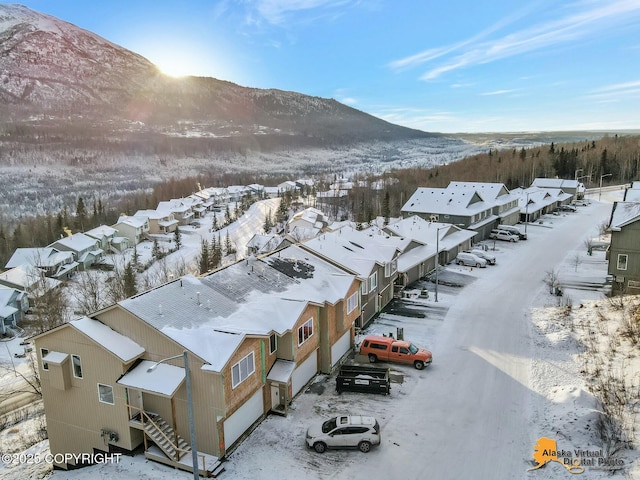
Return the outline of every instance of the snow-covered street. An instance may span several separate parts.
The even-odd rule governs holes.
[[[286,417],[270,415],[229,455],[221,478],[244,480],[286,478],[332,478],[341,479],[394,478],[483,479],[561,479],[570,474],[565,467],[553,461],[540,470],[532,470],[534,448],[541,437],[556,439],[560,449],[602,449],[589,421],[597,407],[580,374],[579,345],[554,323],[562,304],[585,305],[581,315],[588,315],[591,304],[603,298],[602,291],[572,287],[581,278],[605,282],[606,264],[603,250],[588,257],[584,240],[598,236],[600,224],[608,219],[612,203],[596,202],[573,213],[545,217],[542,224],[528,224],[528,240],[515,243],[495,242],[497,265],[480,269],[448,265],[439,288],[439,300],[436,304],[433,283],[424,283],[430,291],[429,299],[417,298],[401,303],[400,308],[381,314],[365,333],[395,333],[402,326],[405,338],[433,351],[434,364],[421,372],[409,366],[389,365],[394,380],[390,396],[350,393],[335,394],[335,376],[320,375],[295,399]],[[312,422],[340,413],[365,413],[377,416],[382,428],[382,444],[366,455],[355,451],[332,451],[320,454],[305,448],[304,433]],[[140,456],[122,458],[118,464],[99,465],[75,471],[52,473],[54,479],[106,478],[116,475],[122,479],[145,478],[190,478],[190,474],[157,465]],[[562,298],[551,294],[547,281],[551,272],[567,280]],[[584,471],[587,478],[608,478],[611,473],[593,468]],[[627,472],[637,472],[634,451],[626,454]],[[451,286],[446,279],[455,278],[462,286]],[[551,342],[560,335],[564,342]],[[482,242],[494,248],[494,241]]]

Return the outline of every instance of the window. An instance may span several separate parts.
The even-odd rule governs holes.
[[[397,272],[397,269],[398,261],[396,257],[392,262],[391,265],[391,273],[392,275]]]
[[[617,269],[620,270],[627,270],[628,256],[627,254],[618,254],[617,265]]]
[[[272,354],[277,350],[277,337],[275,333],[271,335],[269,341],[269,353]]]
[[[251,352],[232,367],[232,388],[236,387],[245,380],[255,371],[254,353]]]
[[[362,295],[366,295],[368,293],[367,282],[368,281],[363,281],[365,282],[361,282],[360,286],[360,290]]]
[[[113,387],[108,385],[98,384],[98,394],[100,402],[113,405],[114,404],[114,400]]]
[[[347,314],[351,313],[353,310],[357,308],[358,304],[357,292],[356,292],[349,297],[348,296],[347,303]]]
[[[76,378],[83,379],[81,360],[79,355],[72,355],[72,359],[73,371],[74,377]]]
[[[369,291],[371,292],[377,289],[377,272],[374,272],[369,278]]]
[[[311,318],[303,324],[298,330],[298,346],[302,345],[305,342],[313,335],[313,318]]]
[[[44,359],[49,352],[49,350],[45,348],[41,348],[40,350],[42,362],[42,366],[43,370],[48,371],[49,369],[48,364]]]

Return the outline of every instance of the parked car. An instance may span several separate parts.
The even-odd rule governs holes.
[[[369,335],[364,338],[360,347],[360,354],[368,357],[370,363],[374,363],[378,361],[386,361],[413,365],[416,369],[420,370],[432,363],[432,354],[427,350],[419,348],[409,342],[395,339],[391,337]]]
[[[455,261],[458,265],[462,265],[474,267],[480,267],[484,268],[487,264],[487,260],[476,255],[472,253],[466,252],[460,252],[456,257]]]
[[[559,211],[570,212],[576,212],[577,210],[575,206],[569,205],[560,205],[558,208]]]
[[[490,238],[498,240],[513,242],[515,242],[519,241],[519,237],[503,230],[499,230],[495,229],[490,232]]]
[[[374,417],[358,415],[341,415],[309,427],[306,434],[306,442],[309,448],[313,448],[317,453],[322,453],[329,448],[357,448],[363,453],[369,452],[372,446],[380,444],[381,438],[380,427],[378,422]]]
[[[475,255],[486,260],[488,264],[495,265],[496,263],[496,257],[490,253],[486,251],[478,249],[471,249],[470,253]]]
[[[571,202],[571,205],[576,206],[587,206],[590,204],[589,200],[585,199],[578,199]]]
[[[499,230],[503,230],[514,235],[518,236],[520,240],[526,240],[527,238],[527,234],[521,231],[518,227],[511,225],[498,225],[497,228]]]

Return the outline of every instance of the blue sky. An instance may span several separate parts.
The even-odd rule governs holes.
[[[444,0],[294,0],[150,1],[22,0],[21,4],[72,23],[142,55],[169,72],[215,77],[250,87],[290,90],[310,95],[332,98],[394,123],[433,132],[495,132],[500,131],[615,130],[640,128],[640,0],[512,1]]]

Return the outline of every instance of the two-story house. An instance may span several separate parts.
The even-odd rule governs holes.
[[[149,232],[150,226],[149,218],[145,216],[120,216],[116,224],[112,227],[118,231],[118,236],[127,238],[132,246],[139,244]]]
[[[38,268],[48,277],[63,280],[67,278],[75,272],[79,265],[75,259],[73,253],[53,246],[48,247],[26,248],[20,248],[16,249],[4,268],[11,269],[22,266],[29,266]]]
[[[22,319],[29,308],[29,301],[26,292],[5,286],[0,286],[0,334],[6,334],[8,329],[12,327],[16,327],[18,323]]]
[[[614,202],[609,227],[611,234],[611,241],[608,253],[608,273],[613,276],[616,287],[620,290],[624,289],[631,293],[640,293],[640,202]]]
[[[75,233],[56,241],[49,245],[50,248],[54,248],[60,251],[73,253],[74,262],[77,262],[80,270],[85,270],[97,263],[104,258],[104,251],[100,248],[98,240],[83,233]]]
[[[169,234],[174,232],[179,225],[179,221],[175,219],[174,215],[175,214],[169,211],[147,210],[138,210],[135,215],[137,217],[144,217],[148,219],[149,225],[148,234]]]

